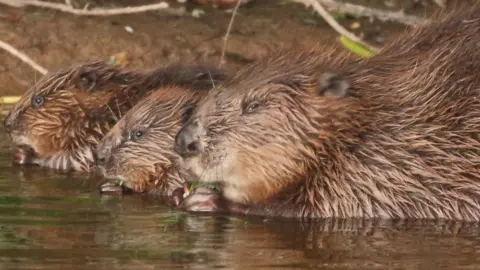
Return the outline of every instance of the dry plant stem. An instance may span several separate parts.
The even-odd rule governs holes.
[[[322,5],[317,2],[317,0],[310,0],[312,6],[319,15],[336,31],[340,34],[350,39],[367,47],[371,50],[375,52],[377,52],[379,49],[374,46],[373,46],[362,40],[355,35],[348,31],[335,20],[329,13],[329,12],[324,9]]]
[[[18,58],[32,67],[36,70],[44,75],[48,72],[48,70],[39,65],[34,61],[30,58],[7,43],[4,42],[0,40],[0,48],[1,48],[5,50],[9,53]]]
[[[326,7],[330,11],[335,11],[343,13],[347,13],[352,14],[357,16],[368,17],[372,17],[377,19],[381,21],[391,21],[400,23],[408,25],[416,25],[425,24],[430,21],[427,19],[405,14],[403,10],[397,11],[386,11],[378,9],[366,7],[358,5],[347,3],[341,3],[331,0],[317,0],[316,2],[320,3]],[[289,1],[305,4],[307,7],[313,4],[311,0],[291,0]]]
[[[446,0],[433,0],[435,3],[436,4],[440,7],[443,8],[445,8],[446,4]]]
[[[2,4],[14,7],[22,7],[25,5],[23,4],[17,0],[0,0],[0,4]]]
[[[76,9],[71,6],[65,4],[46,2],[35,0],[0,0],[0,3],[8,5],[17,7],[22,6],[33,6],[37,7],[48,8],[60,11],[77,15],[98,16],[109,16],[114,15],[125,14],[138,13],[147,11],[158,10],[171,11],[169,4],[165,2],[161,2],[156,4],[145,5],[136,7],[130,7],[110,9],[101,9],[99,8],[90,10],[82,9]],[[177,11],[172,11],[173,13],[177,14]]]
[[[219,67],[221,67],[223,65],[224,59],[225,54],[227,45],[228,38],[233,24],[234,19],[242,0],[237,0],[236,6],[235,7],[232,13],[232,15],[228,26],[227,31],[224,38],[223,39],[223,46],[221,55],[220,60]]]

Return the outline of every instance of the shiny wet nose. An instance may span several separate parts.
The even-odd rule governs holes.
[[[106,160],[105,156],[102,151],[96,150],[97,151],[93,151],[93,155],[94,163],[95,165],[100,167],[105,165]]]
[[[198,122],[191,122],[183,126],[176,136],[175,139],[174,151],[178,153],[181,157],[190,157],[198,155],[201,151],[201,147],[199,134],[198,129]]]

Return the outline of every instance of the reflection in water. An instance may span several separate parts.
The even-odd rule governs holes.
[[[213,216],[189,215],[163,206],[152,198],[140,196],[111,197],[98,195],[95,191],[101,180],[95,176],[78,173],[59,173],[36,167],[11,166],[9,150],[5,143],[0,150],[0,187],[0,269],[210,269],[215,268],[238,269],[358,269],[480,269],[479,224],[473,223],[340,220],[328,220],[306,223],[281,220],[267,220],[260,218],[244,218]]]

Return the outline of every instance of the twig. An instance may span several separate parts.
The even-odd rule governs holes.
[[[109,16],[114,15],[125,14],[138,13],[147,11],[158,10],[170,11],[173,13],[178,14],[178,12],[170,9],[168,2],[162,2],[155,4],[146,5],[134,7],[130,7],[109,9],[98,8],[90,10],[84,9],[76,9],[71,6],[65,4],[46,2],[35,0],[0,0],[0,3],[3,4],[17,7],[22,6],[33,6],[37,7],[48,8],[60,11],[77,15],[96,16]]]
[[[439,7],[444,8],[446,7],[446,0],[434,0],[435,4],[437,4]]]
[[[223,65],[224,59],[225,54],[227,45],[228,38],[232,27],[235,16],[242,1],[243,0],[237,0],[237,2],[232,14],[227,30],[227,31],[223,39],[224,42],[220,59],[219,67],[221,67]]]
[[[310,0],[311,4],[313,7],[326,22],[336,31],[340,34],[354,41],[363,45],[376,52],[380,50],[374,46],[371,45],[359,38],[355,35],[348,31],[342,26],[325,10],[321,4],[316,1],[318,0]]]
[[[347,13],[359,16],[368,17],[373,17],[381,21],[392,21],[408,25],[416,25],[425,24],[430,21],[427,19],[405,14],[403,10],[397,11],[386,11],[378,9],[366,7],[358,5],[347,3],[339,3],[335,1],[331,0],[318,0],[315,2],[318,2],[325,6],[329,11],[333,10],[338,12]],[[311,0],[289,0],[292,2],[296,2],[301,3],[308,7],[311,5],[313,5]]]
[[[2,4],[14,7],[22,7],[25,5],[21,3],[17,0],[0,0],[0,4]]]
[[[49,71],[39,65],[30,58],[7,43],[4,42],[0,40],[0,48],[4,49],[5,50],[9,53],[18,58],[32,67],[36,70],[44,75]]]

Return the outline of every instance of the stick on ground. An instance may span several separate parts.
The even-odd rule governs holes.
[[[404,24],[409,25],[417,25],[429,23],[429,19],[419,17],[405,14],[403,10],[395,11],[389,11],[348,3],[337,2],[332,0],[318,0],[314,2],[318,2],[324,6],[330,11],[335,11],[343,13],[346,13],[358,16],[375,18],[381,21],[390,21]],[[292,2],[301,3],[308,7],[312,5],[312,0],[289,0]]]
[[[181,12],[170,8],[168,2],[162,2],[154,4],[140,6],[134,7],[129,7],[108,9],[98,8],[90,10],[84,9],[76,9],[69,5],[65,4],[46,2],[35,0],[0,0],[0,4],[3,4],[16,7],[27,6],[31,6],[43,8],[48,8],[60,11],[77,15],[94,16],[106,16],[137,13],[156,10],[161,10],[175,14],[180,15]]]

